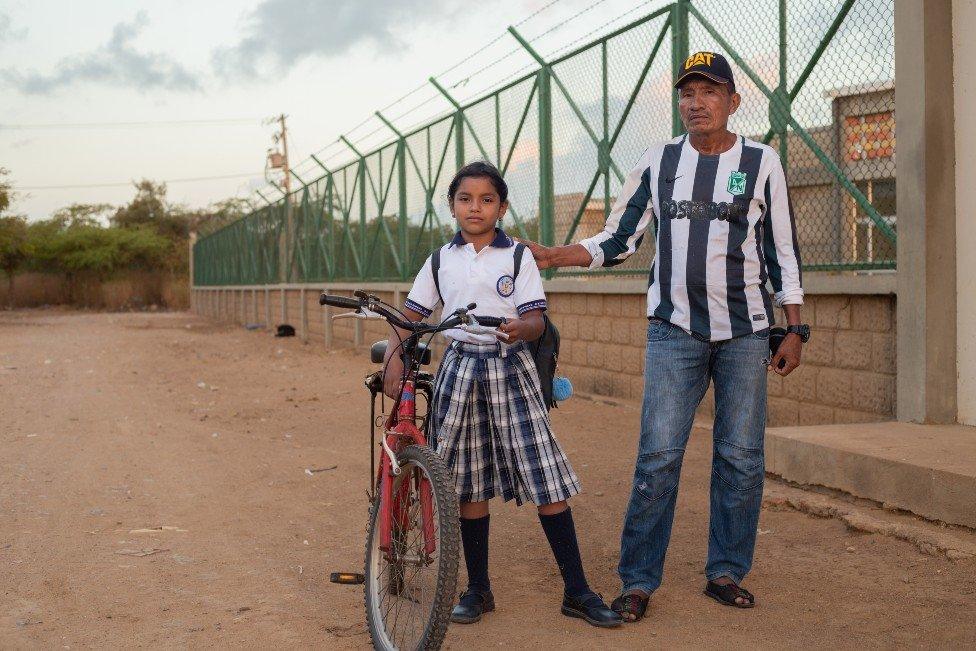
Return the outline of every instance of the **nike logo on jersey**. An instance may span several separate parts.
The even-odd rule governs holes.
[[[663,179],[666,184],[672,184],[678,179],[682,177],[684,175],[679,175],[671,178],[667,178]]]

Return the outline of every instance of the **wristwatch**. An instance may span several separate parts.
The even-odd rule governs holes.
[[[800,336],[802,342],[805,343],[809,340],[811,331],[809,324],[802,324],[800,325],[790,325],[786,328],[786,332],[796,334]]]

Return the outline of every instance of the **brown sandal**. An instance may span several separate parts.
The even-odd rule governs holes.
[[[740,608],[753,608],[755,605],[755,597],[748,591],[734,583],[730,583],[722,585],[708,580],[704,594],[714,599],[724,605]],[[743,599],[743,603],[736,600],[739,598]]]
[[[644,617],[647,609],[650,597],[635,593],[622,594],[613,601],[610,608],[622,616],[625,623],[633,623],[638,621]]]

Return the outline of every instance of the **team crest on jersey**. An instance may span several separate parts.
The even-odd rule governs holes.
[[[496,284],[496,289],[499,295],[507,298],[513,294],[515,287],[515,282],[513,277],[509,275],[503,275],[498,280]]]
[[[747,176],[745,172],[736,171],[732,171],[729,176],[727,186],[728,192],[733,195],[740,195],[745,192]]]

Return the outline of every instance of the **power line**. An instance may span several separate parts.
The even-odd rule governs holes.
[[[38,186],[16,186],[12,188],[15,191],[31,191],[73,189],[101,188],[116,187],[127,187],[133,185],[134,181],[119,182],[86,184]],[[261,172],[249,173],[222,175],[217,176],[197,177],[180,178],[161,181],[160,183],[171,184],[204,181],[220,180],[253,177],[262,177]]]
[[[591,4],[585,7],[528,40],[537,41],[574,21],[604,4],[607,0],[593,0]],[[556,50],[552,55],[565,50],[587,37],[603,29],[652,2],[654,0],[645,0],[621,15],[616,17]],[[441,77],[456,70],[469,61],[481,54],[487,49],[507,37],[509,32],[505,31],[471,54],[434,76]],[[478,68],[450,86],[454,88],[464,84],[481,73],[523,50],[519,47],[511,50],[489,63]],[[321,156],[326,150],[331,150],[330,154],[322,156],[327,164],[338,156],[349,157],[343,146],[338,152],[332,149],[341,145],[341,141],[336,139],[314,153]],[[393,122],[399,121],[438,99],[440,95],[435,93],[420,103],[392,117]],[[380,109],[384,112],[425,89],[429,89],[430,85],[425,82]],[[519,27],[563,0],[551,0],[536,11],[514,24],[515,27]],[[375,115],[371,115],[343,133],[348,136],[354,133],[374,119]],[[520,68],[500,82],[493,83],[488,87],[495,87],[536,65],[531,63]],[[387,125],[380,125],[364,136],[357,138],[361,141],[365,140],[384,129]]]
[[[577,18],[603,4],[607,0],[599,0],[586,7],[564,20],[549,28],[531,39],[529,41],[535,41],[559,29]]]
[[[470,60],[483,53],[487,48],[504,39],[509,35],[507,31],[503,31],[493,39],[467,56],[434,76],[439,77],[451,72]],[[429,83],[425,82],[381,108],[381,113],[397,105],[422,90],[429,87]],[[562,1],[563,0],[549,0],[551,1],[515,24],[516,27],[520,26]],[[353,127],[342,132],[348,136],[373,119],[372,114]],[[319,153],[336,143],[331,143],[314,153]],[[431,100],[427,100],[417,107],[427,104]],[[503,59],[518,51],[517,49],[507,55]]]
[[[0,123],[0,130],[56,129],[80,129],[119,128],[157,126],[163,127],[170,126],[204,126],[242,124],[258,124],[262,121],[258,118],[229,118],[223,119],[175,120],[153,121],[101,122],[77,123],[44,123],[22,124],[8,124]]]

